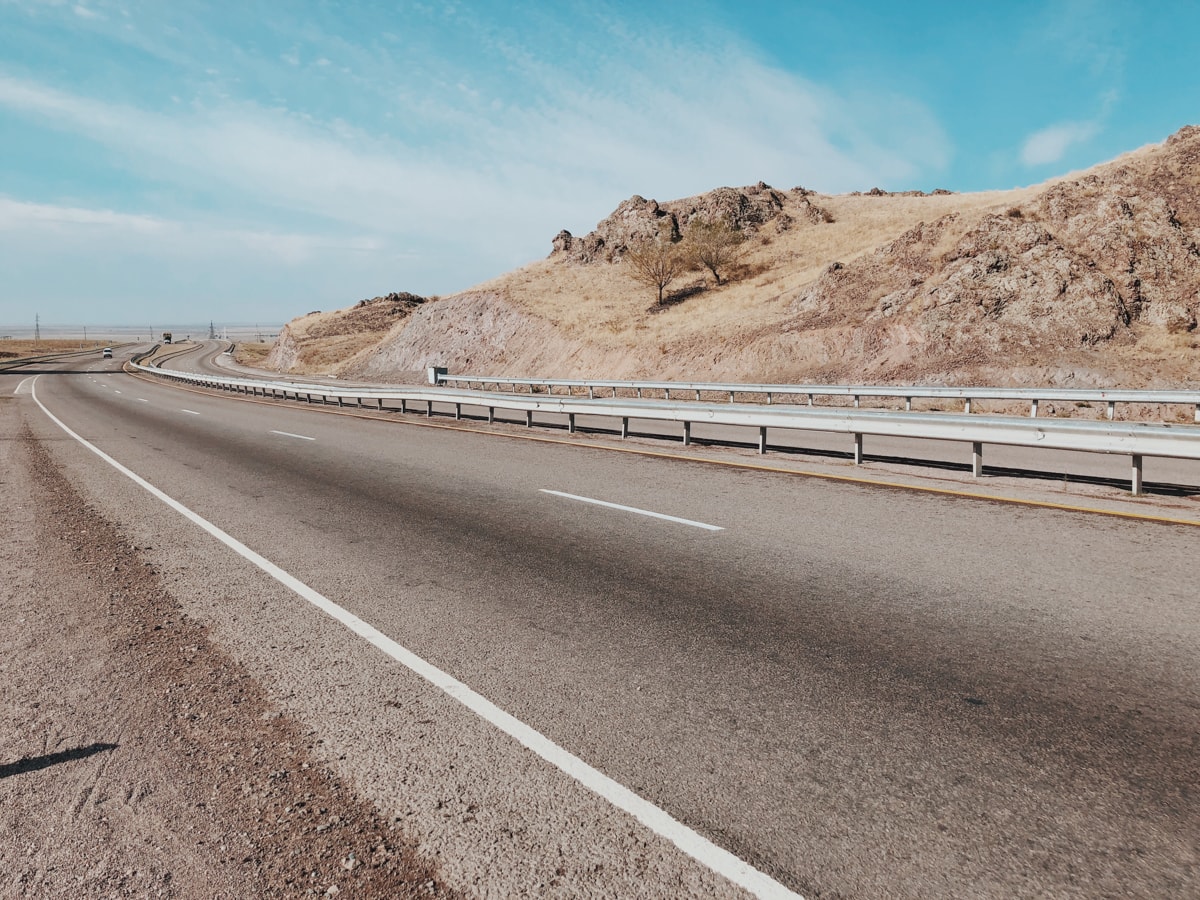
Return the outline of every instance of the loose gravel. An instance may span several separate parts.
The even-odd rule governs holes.
[[[206,628],[182,613],[144,553],[82,499],[20,418],[14,402],[3,402],[0,413],[0,499],[6,512],[0,524],[0,678],[5,684],[0,713],[0,895],[25,897],[274,897],[327,896],[393,898],[458,896],[415,851],[416,840],[358,796],[311,753],[316,737],[275,708],[249,673],[209,639]]]

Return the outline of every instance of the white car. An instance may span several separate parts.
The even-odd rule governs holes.
[[[113,358],[113,351],[111,347],[107,347],[102,350],[102,358],[109,359]]]

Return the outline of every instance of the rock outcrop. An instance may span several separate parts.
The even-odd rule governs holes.
[[[628,247],[640,241],[661,237],[678,241],[690,221],[722,222],[744,234],[753,234],[770,221],[784,221],[784,230],[795,220],[784,212],[786,196],[762,182],[740,189],[723,187],[695,197],[663,203],[636,195],[623,202],[588,235],[578,238],[563,230],[553,239],[551,255],[583,264],[618,261]],[[833,216],[812,202],[807,196],[802,196],[797,204],[801,219],[812,224],[831,221]]]

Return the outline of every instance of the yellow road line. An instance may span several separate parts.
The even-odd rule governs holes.
[[[1157,523],[1200,527],[1200,521],[1149,514],[1012,497],[969,491],[918,485],[856,476],[825,473],[731,460],[722,460],[630,447],[623,447],[537,435],[513,434],[475,427],[428,421],[415,421],[337,408],[313,408],[307,404],[294,408],[373,421],[450,430],[467,433],[629,454],[646,457],[720,466],[739,469],[820,479],[858,485],[911,491],[958,498],[1097,515]],[[173,388],[211,396],[276,406],[279,402],[238,394],[232,395],[171,383]],[[128,372],[133,376],[158,384],[162,382],[138,372]]]

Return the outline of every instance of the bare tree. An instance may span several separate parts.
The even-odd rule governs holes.
[[[629,246],[624,256],[625,264],[629,267],[628,275],[639,282],[657,290],[657,304],[662,306],[664,290],[671,282],[688,268],[689,262],[685,253],[665,235],[660,234],[655,238],[647,238]]]
[[[721,284],[721,271],[735,263],[740,255],[745,238],[742,232],[732,227],[723,220],[710,221],[694,219],[689,222],[686,232],[686,240],[689,254],[697,267],[703,267],[711,271],[717,284]]]

